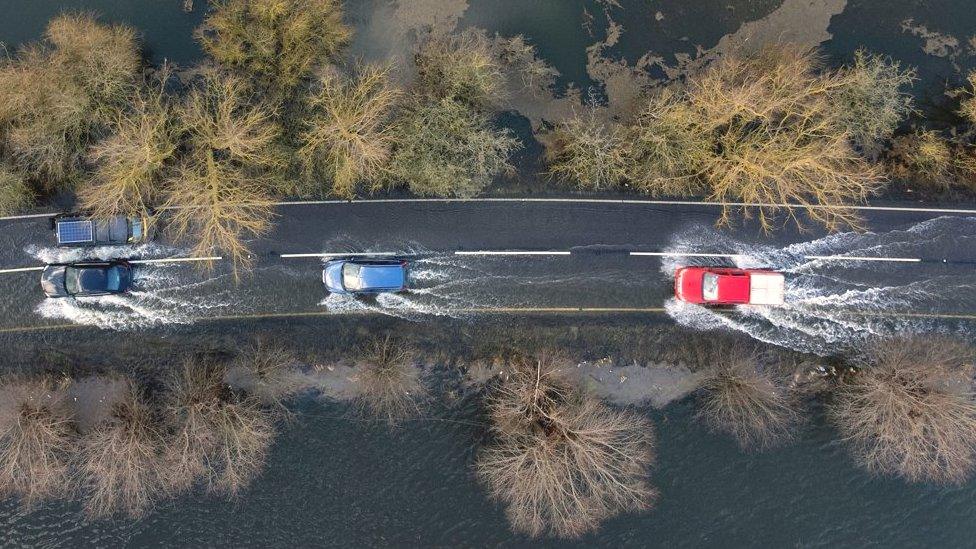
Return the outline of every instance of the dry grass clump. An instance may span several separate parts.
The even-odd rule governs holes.
[[[625,151],[625,139],[617,125],[599,120],[593,111],[589,111],[587,116],[577,113],[571,118],[561,123],[547,136],[546,157],[550,175],[568,181],[575,182],[582,190],[599,190],[615,187],[622,183],[626,164]]]
[[[974,71],[969,73],[967,80],[969,88],[962,91],[968,96],[962,100],[960,106],[959,114],[968,120],[971,124],[976,124],[976,71]]]
[[[930,130],[916,132],[896,139],[890,155],[894,161],[891,167],[892,174],[897,178],[939,190],[946,190],[953,184],[953,170],[954,166],[952,146],[935,131]]]
[[[360,358],[356,361],[357,377],[359,388],[356,400],[361,411],[366,415],[383,419],[391,426],[418,415],[427,393],[421,378],[421,371],[416,362],[416,351],[388,335],[374,338],[365,345]]]
[[[406,183],[411,191],[422,196],[470,197],[479,193],[498,175],[512,169],[508,159],[511,153],[519,147],[518,140],[507,130],[493,128],[489,116],[467,105],[451,99],[443,99],[409,106],[395,127],[394,136],[397,144],[391,159],[389,168],[390,176],[394,181]]]
[[[467,29],[457,34],[436,34],[426,37],[414,59],[418,70],[418,85],[421,93],[437,99],[450,99],[463,102],[477,107],[487,107],[498,103],[505,84],[505,77],[495,52],[493,43],[481,30]]]
[[[162,453],[164,441],[157,418],[136,387],[130,384],[122,397],[114,403],[109,419],[80,438],[75,463],[79,484],[85,499],[84,507],[86,514],[94,518],[111,515],[121,511],[133,516],[142,516],[163,494],[164,476]]]
[[[195,243],[193,254],[206,257],[216,249],[230,257],[235,268],[249,265],[252,261],[246,239],[263,235],[270,230],[273,202],[270,190],[273,186],[268,169],[281,165],[274,142],[280,133],[271,110],[256,103],[245,82],[239,78],[206,68],[201,80],[189,93],[179,110],[186,133],[186,150],[182,163],[167,183],[165,207],[171,208],[170,225],[176,237],[192,239]]]
[[[212,3],[212,10],[197,33],[204,50],[220,64],[242,71],[269,90],[286,92],[292,89],[311,73],[315,66],[326,62],[335,56],[351,37],[351,30],[343,24],[340,0],[219,0]]]
[[[10,169],[6,166],[0,165],[0,215],[12,215],[22,211],[33,205],[34,201],[34,193],[22,174]]]
[[[702,382],[697,417],[713,430],[731,435],[743,449],[765,449],[789,439],[799,418],[797,401],[781,378],[760,366],[758,357],[739,349],[713,354],[705,368],[705,374]]]
[[[324,75],[308,100],[309,113],[303,120],[305,129],[299,136],[300,147],[296,153],[307,180],[324,179],[331,187],[331,193],[342,198],[354,198],[359,185],[365,183],[370,190],[380,186],[385,167],[390,158],[394,139],[390,130],[392,111],[402,94],[389,81],[389,67],[364,66],[355,78],[348,78],[332,71]]]
[[[956,342],[928,336],[899,339],[880,343],[869,350],[858,371],[846,377],[837,389],[829,405],[828,414],[859,463],[872,472],[897,475],[913,482],[961,483],[970,477],[976,464],[976,405],[973,386],[974,358],[972,349]]]
[[[160,193],[160,186],[164,170],[174,158],[180,142],[181,128],[164,90],[167,76],[165,72],[156,86],[141,90],[133,96],[129,107],[117,113],[111,126],[112,135],[92,147],[89,158],[96,167],[93,180],[79,190],[78,197],[81,207],[96,216],[107,217],[118,215],[148,215],[155,200]]]
[[[42,500],[63,495],[70,490],[69,456],[74,444],[75,434],[74,426],[64,400],[63,386],[49,379],[9,379],[0,384],[0,497],[17,496],[28,508]]]
[[[654,460],[654,432],[651,422],[635,413],[615,410],[555,379],[549,360],[523,358],[514,360],[512,375],[496,389],[489,402],[493,441],[478,454],[476,469],[493,497],[506,505],[506,513],[514,528],[531,536],[547,534],[563,537],[576,537],[596,529],[601,521],[623,512],[648,509],[658,494],[648,481],[648,469]]]
[[[192,487],[201,477],[210,491],[234,496],[249,485],[262,469],[269,449],[276,433],[273,415],[254,398],[234,391],[225,382],[226,367],[213,361],[189,359],[167,380],[167,399],[164,411],[175,431],[167,447],[167,483],[173,490],[180,491]]]
[[[11,59],[0,65],[0,132],[6,152],[13,163],[33,180],[41,181],[47,187],[76,182],[80,177],[88,145],[98,138],[116,111],[124,105],[134,86],[140,60],[134,29],[125,26],[101,24],[87,14],[64,14],[51,20],[45,33],[46,43],[25,46]]]
[[[887,57],[872,54],[863,49],[855,51],[853,64],[840,69],[842,85],[830,91],[830,100],[837,110],[841,125],[846,128],[851,139],[861,150],[875,148],[880,142],[890,138],[902,120],[914,110],[911,96],[901,90],[913,83],[916,78],[916,72],[913,68],[902,70],[899,62]]]

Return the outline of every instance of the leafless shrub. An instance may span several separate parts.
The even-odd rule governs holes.
[[[551,89],[560,73],[538,56],[535,46],[528,43],[523,35],[519,34],[508,38],[496,38],[497,46],[499,51],[498,56],[505,65],[514,68],[523,87],[534,93],[541,93]]]
[[[421,371],[416,362],[416,351],[388,335],[384,337],[375,337],[366,344],[356,365],[359,388],[356,400],[361,411],[366,415],[383,419],[392,426],[419,414],[422,402],[426,397],[426,390],[420,377]]]
[[[705,375],[702,381],[698,417],[713,430],[731,435],[743,449],[765,449],[790,438],[799,419],[798,404],[781,377],[761,366],[759,357],[742,349],[725,349],[714,354],[704,368]]]
[[[572,181],[583,189],[603,189],[616,187],[623,181],[625,173],[625,139],[619,127],[614,122],[604,122],[598,119],[593,111],[588,111],[586,115],[577,113],[571,118],[559,124],[546,138],[546,158],[550,175],[565,181]]]
[[[968,88],[961,91],[965,94],[961,102],[959,114],[968,120],[972,124],[976,124],[976,71],[971,71],[967,78]]]
[[[602,520],[624,512],[650,508],[658,494],[648,481],[648,468],[653,462],[653,427],[649,421],[633,413],[612,409],[555,378],[548,358],[516,358],[511,365],[512,373],[490,398],[489,409],[494,440],[479,453],[476,466],[479,476],[487,485],[492,497],[506,504],[506,513],[515,529],[533,536],[547,534],[563,537],[576,537],[597,528]]]
[[[167,73],[165,70],[158,83],[140,91],[132,97],[130,107],[117,113],[112,124],[112,135],[92,147],[89,158],[97,166],[93,181],[80,189],[78,195],[81,207],[97,216],[104,217],[119,215],[148,215],[152,204],[161,192],[160,186],[163,172],[176,153],[179,144],[180,128],[164,90]]]
[[[274,417],[255,398],[235,393],[225,382],[226,367],[211,360],[188,359],[167,381],[167,399],[164,412],[175,430],[166,450],[167,471],[166,483],[171,490],[178,492],[190,488],[202,477],[210,491],[234,496],[247,487],[263,468],[268,451],[275,435]]]
[[[917,132],[897,138],[890,154],[893,161],[890,168],[893,175],[897,178],[939,190],[946,190],[953,184],[953,147],[935,131],[917,131]]]
[[[205,68],[201,83],[190,92],[180,110],[182,121],[186,128],[188,150],[180,167],[168,181],[165,207],[172,209],[170,225],[177,238],[189,238],[195,241],[194,255],[207,256],[217,249],[229,256],[235,268],[250,265],[251,259],[246,239],[262,235],[270,230],[273,201],[269,191],[273,186],[268,175],[268,169],[281,164],[273,146],[279,132],[270,110],[255,104],[245,82],[238,78]]]
[[[393,138],[389,126],[393,108],[402,94],[389,82],[389,67],[364,66],[353,80],[332,72],[325,74],[308,101],[310,113],[304,119],[305,129],[299,138],[301,145],[296,154],[308,180],[317,180],[324,177],[331,185],[332,194],[344,198],[354,198],[358,184],[364,183],[372,190],[382,185],[381,176],[390,157]]]
[[[47,498],[63,496],[70,491],[70,481],[68,460],[74,441],[74,427],[64,401],[64,386],[49,379],[27,379],[13,378],[0,382],[0,497],[14,495],[20,498],[24,505],[30,507]]]
[[[956,342],[937,337],[926,336],[897,339],[880,343],[869,349],[859,371],[846,377],[836,390],[828,409],[828,414],[859,463],[872,472],[898,475],[912,482],[961,483],[970,477],[976,463],[976,404],[973,392],[973,349]]]
[[[482,30],[467,29],[457,34],[431,34],[423,41],[415,59],[418,70],[418,83],[421,92],[435,99],[449,99],[463,102],[476,107],[485,107],[496,104],[502,94],[505,78],[491,42]]]
[[[136,387],[130,384],[125,393],[114,405],[109,419],[80,438],[78,452],[75,458],[79,484],[85,497],[84,510],[89,516],[95,518],[110,515],[120,511],[133,516],[140,516],[147,512],[162,494],[163,464],[161,453],[164,442],[155,417]]]
[[[213,9],[197,32],[197,36],[206,52],[222,65],[240,70],[266,88],[274,91],[285,92],[293,88],[311,73],[316,64],[323,63],[335,56],[352,35],[350,29],[343,24],[340,0],[220,0],[213,3]]]
[[[264,337],[260,337],[240,351],[227,373],[227,382],[233,375],[238,378],[229,385],[247,393],[262,404],[284,414],[288,413],[285,404],[285,399],[305,387],[296,377],[298,360],[290,350]]]

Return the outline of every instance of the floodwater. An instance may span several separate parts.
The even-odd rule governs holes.
[[[263,475],[234,503],[198,494],[167,502],[144,518],[85,522],[76,503],[55,503],[25,512],[13,500],[0,501],[0,545],[15,547],[139,546],[331,547],[382,546],[534,546],[539,544],[509,531],[502,509],[488,500],[471,471],[475,449],[486,433],[475,397],[431,409],[424,418],[392,431],[384,425],[353,419],[345,404],[307,398],[298,403],[296,420],[284,428]],[[450,29],[474,25],[505,34],[523,33],[560,72],[559,91],[571,85],[613,100],[619,88],[604,81],[617,61],[644,67],[651,75],[668,73],[729,47],[781,40],[821,44],[831,61],[843,61],[860,44],[920,67],[919,100],[938,107],[941,85],[955,82],[976,63],[976,13],[970,0],[918,1],[836,0],[618,0],[401,0],[349,0],[349,17],[359,32],[352,54],[375,59],[400,51],[404,40],[428,23]],[[874,478],[855,468],[818,410],[793,445],[759,454],[744,454],[727,438],[711,435],[693,419],[693,403],[684,400],[661,410],[642,409],[658,426],[658,457],[652,480],[662,494],[654,511],[620,516],[578,542],[544,541],[543,546],[720,547],[971,546],[976,538],[976,482],[959,487],[910,486],[897,479]],[[190,35],[206,8],[201,0],[186,14],[180,0],[0,0],[0,40],[10,48],[39,36],[48,17],[63,10],[92,10],[140,28],[150,59],[190,64],[201,55]],[[869,271],[804,275],[813,267],[795,258],[835,250],[836,241],[814,239],[784,253],[722,240],[719,232],[709,244],[772,258],[798,273],[788,320],[796,326],[790,345],[817,351],[823,342],[823,317],[813,306],[834,299],[879,299],[859,291],[869,280]],[[119,317],[154,325],[162,319],[176,324],[199,308],[230,306],[233,296],[220,294],[227,281],[211,281],[213,298],[197,302],[178,268],[158,267],[140,281],[147,294],[80,310],[62,310],[41,304],[36,312],[49,318],[92,319],[84,315],[115,308],[126,312]],[[489,288],[506,276],[504,264],[486,265],[434,257],[418,269],[427,289],[410,303],[389,305],[411,321],[444,303],[497,304],[495,294],[461,291],[447,283],[461,271],[480,278],[478,288]],[[256,328],[306,340],[330,337],[327,329],[296,321],[250,325],[214,324],[205,329],[215,337]],[[845,251],[881,247],[912,253],[910,238],[894,234],[845,244]],[[618,41],[603,48],[603,62],[589,58],[585,48],[604,41],[610,20],[624,27]],[[830,277],[849,293],[828,296],[810,293],[816,276]],[[770,318],[746,318],[733,328],[761,338]],[[521,284],[559,285],[540,262]],[[948,239],[952,233],[938,223],[908,229],[931,239]],[[89,329],[76,332],[93,346],[120,333]],[[972,292],[972,278],[928,281]],[[675,315],[688,325],[715,323],[719,319],[688,316]],[[308,307],[363,306],[325,301]],[[459,318],[446,320],[478,327],[475,320]],[[145,255],[179,253],[175,250],[146,250]],[[677,250],[690,243],[678,237],[673,244]],[[834,333],[842,320],[827,318]],[[588,284],[598,291],[599,271]]]

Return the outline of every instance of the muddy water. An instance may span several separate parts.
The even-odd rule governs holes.
[[[230,503],[196,495],[169,502],[143,519],[84,523],[75,504],[49,504],[27,513],[10,500],[0,502],[0,546],[90,546],[335,546],[528,546],[536,544],[509,531],[502,511],[487,500],[470,471],[475,447],[485,434],[480,411],[474,398],[431,410],[428,417],[392,432],[384,426],[351,419],[344,404],[306,398],[299,406],[299,415],[276,444],[265,473],[240,500]],[[969,0],[920,3],[912,1],[839,0],[686,2],[681,0],[600,2],[591,0],[521,2],[517,0],[415,0],[394,5],[382,0],[350,1],[350,17],[360,31],[352,53],[381,58],[401,48],[426,23],[447,28],[475,25],[504,33],[524,33],[561,73],[560,90],[572,83],[606,97],[606,70],[640,65],[655,75],[671,74],[732,46],[782,39],[821,43],[834,59],[846,59],[859,44],[920,66],[920,94],[958,76],[976,62],[970,38],[976,31],[976,13]],[[793,446],[757,455],[741,454],[729,440],[707,434],[692,418],[691,402],[679,402],[661,411],[645,410],[658,426],[659,458],[653,477],[662,494],[655,511],[609,521],[599,533],[576,544],[549,542],[545,545],[708,547],[803,546],[971,546],[976,532],[976,484],[950,488],[909,486],[897,480],[871,478],[853,467],[823,421],[814,418]],[[190,64],[201,54],[189,35],[203,16],[202,0],[187,14],[180,0],[93,0],[68,2],[0,0],[0,41],[10,46],[38,37],[47,18],[65,9],[93,10],[140,28],[151,58]],[[823,333],[808,306],[844,296],[813,295],[801,284],[791,289],[796,336],[816,350]],[[234,332],[262,329],[308,341],[330,338],[331,332],[319,325],[293,322],[250,325],[211,325],[198,331],[218,339]],[[178,292],[163,303],[140,298],[116,305],[130,318],[166,312],[178,323],[180,313],[209,303],[186,302]],[[462,267],[430,264],[423,272],[431,289],[418,303],[401,304],[406,312],[445,300],[471,299],[470,294],[443,285],[438,273]],[[616,44],[601,50],[609,64],[587,55],[586,47],[606,40],[610,20],[624,28]],[[48,346],[58,343],[53,336],[5,337],[2,344]],[[911,243],[894,240],[846,242],[848,249],[883,246],[900,250]],[[94,349],[118,334],[91,329],[77,332]],[[159,269],[143,284],[165,289],[179,271]],[[769,319],[755,318],[735,328],[756,335]],[[85,311],[38,310],[53,319],[85,315]],[[832,251],[831,242],[813,241],[803,251]],[[777,257],[799,272],[809,267],[789,256]],[[866,282],[855,277],[842,281],[854,293]],[[942,227],[919,227],[933,238],[943,238]],[[972,280],[933,281],[972,288]],[[686,318],[689,325],[716,319]],[[878,296],[856,295],[868,302]],[[752,247],[752,254],[772,253]]]

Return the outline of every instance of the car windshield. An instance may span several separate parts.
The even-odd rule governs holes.
[[[112,291],[119,291],[121,284],[121,272],[118,266],[114,266],[107,270],[107,280],[106,284],[107,290]]]
[[[81,271],[78,268],[68,267],[65,270],[65,289],[70,294],[74,294],[79,293],[81,287],[80,280]]]
[[[358,290],[362,289],[362,284],[360,275],[361,267],[360,265],[352,263],[345,263],[343,266],[343,287],[347,290]]]
[[[714,301],[718,299],[718,285],[719,275],[712,273],[706,273],[703,277],[703,299],[710,301]]]

